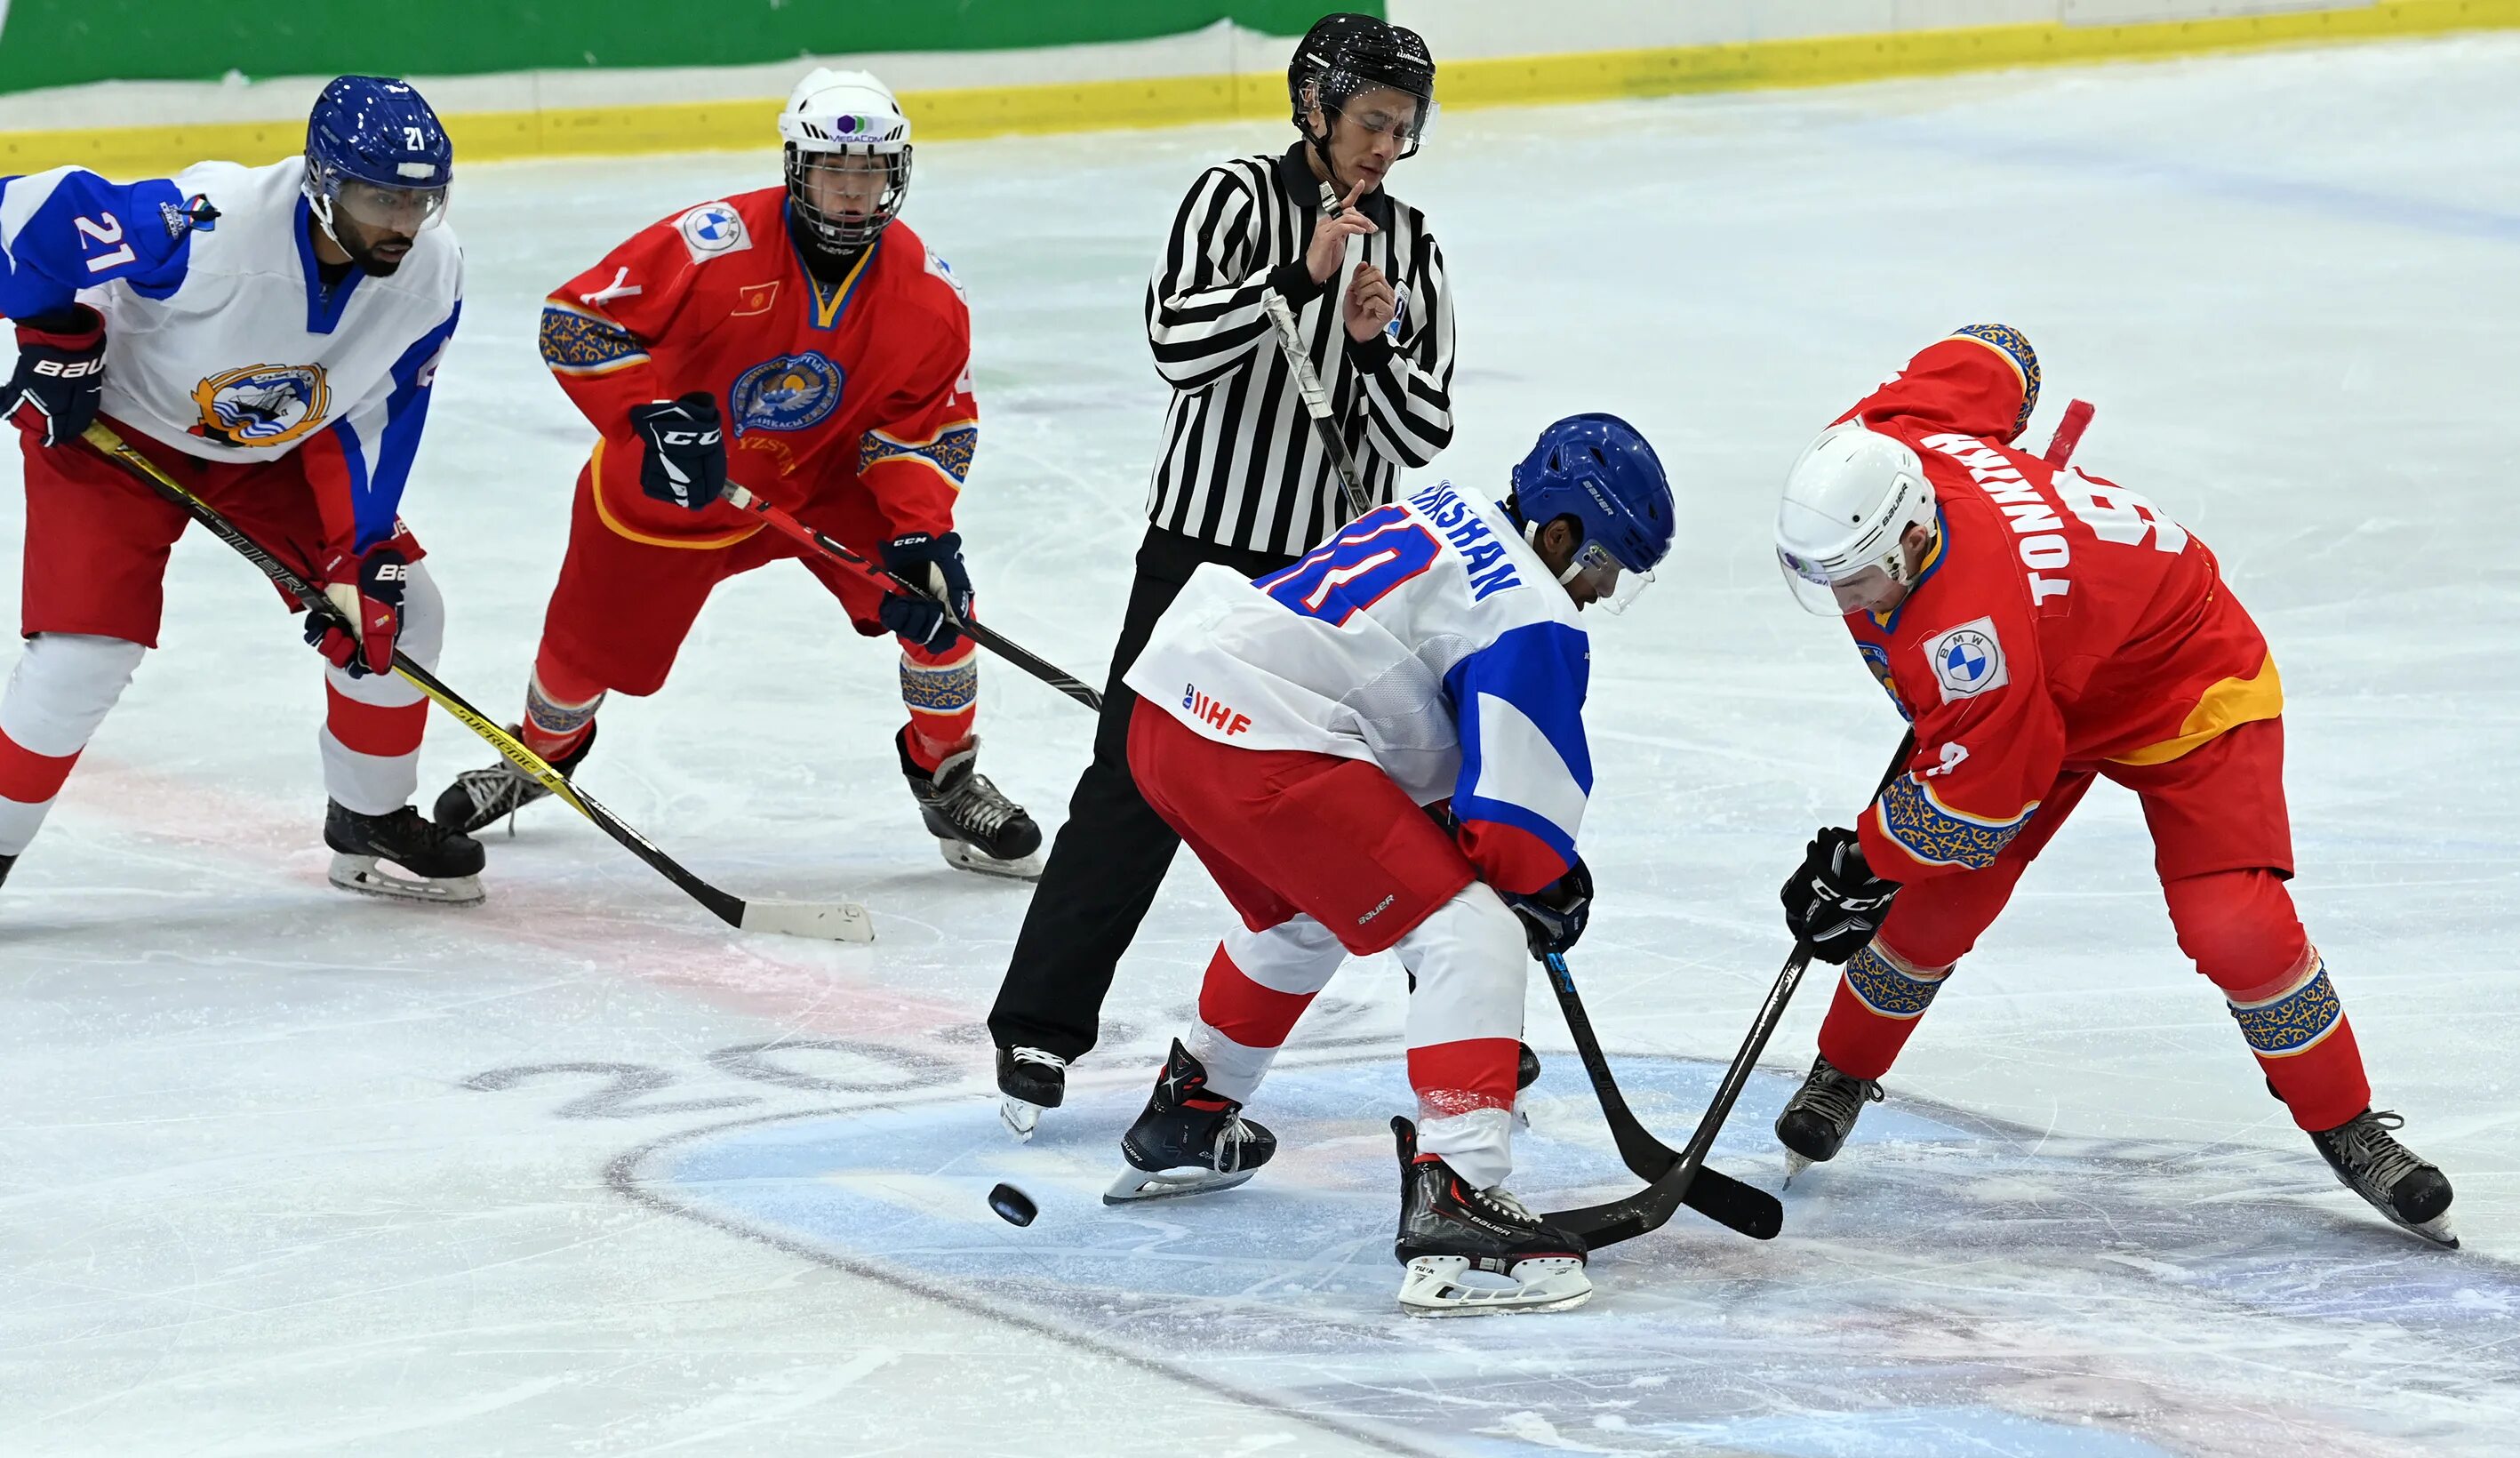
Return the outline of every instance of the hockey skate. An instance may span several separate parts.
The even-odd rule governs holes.
[[[1265,1126],[1240,1118],[1241,1104],[1207,1092],[1204,1067],[1176,1039],[1145,1111],[1121,1139],[1121,1153],[1131,1167],[1102,1196],[1106,1206],[1192,1195],[1231,1188],[1246,1182],[1274,1155],[1277,1139]]]
[[[1002,1122],[1018,1141],[1030,1141],[1044,1110],[1059,1107],[1063,1101],[1065,1059],[1031,1046],[997,1050],[997,1081],[1002,1096],[999,1113]]]
[[[1042,875],[1040,828],[1023,808],[1011,800],[974,768],[978,739],[974,735],[941,761],[932,776],[919,768],[909,753],[907,726],[896,737],[902,771],[919,804],[924,824],[937,839],[947,864],[981,874],[1034,881]]]
[[[18,857],[14,855],[0,856],[0,885],[5,885]]]
[[[1780,1113],[1774,1129],[1787,1151],[1786,1184],[1811,1164],[1832,1159],[1851,1132],[1866,1102],[1881,1102],[1885,1096],[1879,1081],[1854,1078],[1839,1071],[1822,1057],[1816,1057],[1811,1072]]]
[[[1397,1299],[1410,1315],[1442,1316],[1568,1309],[1588,1301],[1594,1290],[1585,1269],[1588,1252],[1581,1238],[1544,1223],[1501,1185],[1482,1191],[1473,1190],[1439,1157],[1418,1155],[1415,1125],[1404,1116],[1392,1119],[1402,1175],[1402,1205],[1394,1253],[1407,1269]]]
[[[2452,1200],[2452,1187],[2439,1169],[2400,1144],[2393,1134],[2405,1121],[2399,1114],[2366,1110],[2344,1124],[2309,1135],[2341,1183],[2362,1198],[2390,1221],[2429,1241],[2455,1250],[2460,1244],[2447,1214]]]
[[[433,817],[440,826],[469,836],[504,818],[509,819],[509,834],[514,837],[514,814],[523,806],[550,796],[552,792],[504,759],[485,768],[463,773],[440,795],[433,805]],[[590,752],[596,736],[596,726],[591,724],[586,738],[566,755],[550,763],[564,778],[571,777]],[[510,725],[510,735],[521,735],[518,727]]]
[[[486,860],[481,845],[467,836],[423,818],[415,808],[407,805],[384,815],[363,815],[333,801],[329,804],[324,840],[335,853],[328,878],[335,886],[360,893],[399,899],[460,905],[478,904],[485,896],[477,878]]]

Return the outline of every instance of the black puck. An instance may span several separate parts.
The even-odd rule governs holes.
[[[1028,1226],[1038,1214],[1037,1207],[1030,1197],[1011,1184],[999,1183],[992,1188],[988,1196],[988,1205],[1000,1217],[1016,1226]]]

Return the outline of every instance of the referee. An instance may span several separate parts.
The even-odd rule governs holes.
[[[1389,167],[1418,151],[1435,112],[1433,61],[1418,33],[1362,15],[1330,14],[1312,26],[1287,69],[1291,118],[1302,138],[1282,155],[1237,158],[1204,170],[1184,200],[1146,296],[1147,331],[1157,370],[1174,389],[1148,500],[1149,521],[1106,686],[1092,762],[1080,777],[990,1017],[1006,1123],[1028,1139],[1043,1110],[1062,1102],[1065,1065],[1091,1050],[1117,963],[1153,900],[1180,842],[1138,793],[1125,758],[1126,734],[1136,697],[1121,681],[1157,620],[1198,564],[1218,562],[1251,577],[1284,567],[1333,534],[1350,516],[1331,459],[1308,417],[1265,302],[1275,294],[1289,303],[1371,501],[1389,501],[1401,466],[1426,466],[1451,441],[1454,322],[1439,251],[1422,215],[1384,191]]]

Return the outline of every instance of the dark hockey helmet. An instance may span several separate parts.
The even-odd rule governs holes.
[[[412,86],[392,78],[355,74],[338,77],[326,86],[310,112],[305,150],[306,169],[303,190],[318,224],[331,235],[337,208],[362,223],[413,234],[441,220],[451,179],[452,145],[434,112]]]
[[[1317,104],[1326,119],[1342,113],[1353,98],[1374,89],[1391,88],[1417,99],[1418,114],[1403,137],[1402,158],[1416,155],[1432,125],[1437,109],[1434,93],[1435,64],[1421,36],[1414,30],[1356,13],[1333,13],[1317,22],[1298,46],[1287,71],[1291,118],[1297,128],[1317,149],[1327,148],[1328,134],[1314,132],[1309,115]]]
[[[1577,520],[1583,539],[1560,582],[1585,572],[1594,573],[1612,608],[1624,607],[1651,578],[1651,572],[1672,547],[1676,528],[1676,506],[1666,474],[1653,448],[1634,427],[1613,414],[1589,413],[1563,418],[1545,429],[1532,450],[1512,471],[1513,509],[1528,537],[1562,516]]]

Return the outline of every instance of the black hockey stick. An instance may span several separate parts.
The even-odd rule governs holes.
[[[730,926],[745,930],[857,942],[873,941],[874,933],[865,908],[852,902],[791,903],[750,901],[722,890],[697,877],[560,773],[509,732],[485,716],[428,670],[397,650],[393,670],[501,752],[511,764],[571,806]],[[102,423],[88,426],[83,437],[102,453],[126,469],[248,559],[310,614],[349,626],[328,597],[246,534],[215,509],[177,482]]]
[[[1666,1223],[1703,1173],[1705,1158],[1778,1025],[1814,954],[1810,941],[1798,938],[1678,1162],[1637,1194],[1607,1204],[1546,1214],[1543,1219],[1581,1237],[1594,1249],[1646,1234]],[[1903,739],[1875,793],[1875,797],[1895,779],[1915,751],[1912,729]]]
[[[872,562],[739,484],[728,482],[721,498],[764,518],[782,532],[861,572],[889,590],[935,602],[936,598],[927,589]],[[959,632],[1099,714],[1102,701],[1100,694],[1077,678],[975,621],[960,617],[947,606],[945,615]]]
[[[1275,325],[1279,344],[1291,373],[1306,413],[1328,450],[1350,510],[1351,519],[1365,515],[1372,506],[1352,452],[1333,420],[1332,402],[1310,356],[1291,305],[1273,289],[1269,292],[1263,306]],[[1340,202],[1331,184],[1321,184],[1322,205],[1326,214],[1337,211]],[[1335,318],[1340,301],[1334,297],[1325,305]]]
[[[1562,956],[1552,952],[1544,957],[1544,967],[1621,1157],[1632,1173],[1650,1182],[1663,1178],[1683,1158],[1651,1134],[1630,1109],[1616,1083]],[[1772,1240],[1781,1229],[1782,1208],[1777,1197],[1702,1164],[1680,1192],[1681,1201],[1700,1213],[1754,1240]]]

